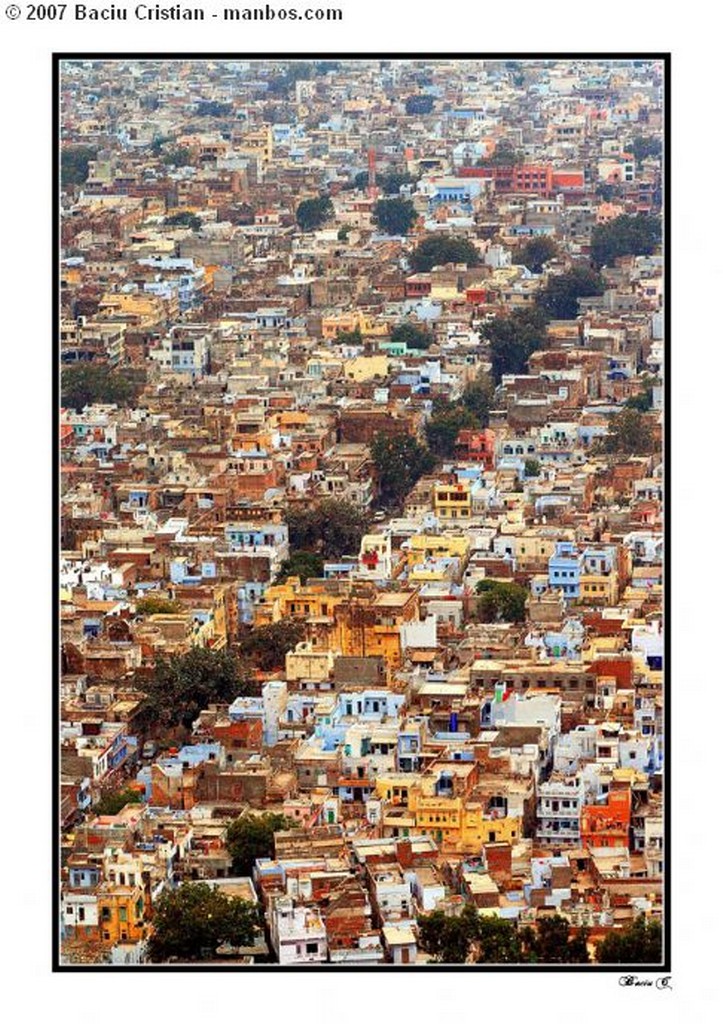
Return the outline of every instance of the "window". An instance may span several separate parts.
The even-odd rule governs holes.
[[[82,906],[78,908],[78,921],[82,923],[85,919],[85,915],[84,906],[83,908]]]
[[[306,949],[307,953],[318,953],[318,943],[314,942],[315,943],[307,943]]]
[[[101,913],[101,918],[104,922],[110,920],[111,916],[110,908],[107,906],[103,906]]]

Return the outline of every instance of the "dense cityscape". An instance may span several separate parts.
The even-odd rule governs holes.
[[[60,670],[57,682],[59,941],[62,964],[257,966],[589,965],[663,963],[665,941],[663,442],[665,326],[663,62],[651,59],[149,59],[63,60],[60,70],[59,294]]]

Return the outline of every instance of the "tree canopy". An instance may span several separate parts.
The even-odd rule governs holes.
[[[202,221],[200,217],[188,211],[183,211],[170,216],[165,219],[165,225],[173,227],[178,226],[190,227],[193,231],[198,231],[202,225]]]
[[[294,648],[304,638],[305,630],[303,623],[293,619],[282,619],[280,621],[256,627],[239,639],[238,649],[241,656],[264,673],[284,670],[286,653]]]
[[[411,200],[400,198],[379,199],[374,206],[373,220],[382,232],[389,235],[407,235],[418,216]]]
[[[297,822],[279,813],[267,812],[261,814],[254,814],[246,812],[239,817],[229,826],[226,839],[226,847],[233,860],[233,871],[235,875],[251,876],[257,858],[272,857],[274,852],[274,836],[276,832],[288,830],[297,826]]]
[[[428,272],[435,266],[439,266],[451,263],[462,263],[471,267],[479,264],[479,254],[471,241],[465,238],[453,236],[430,235],[419,243],[410,256],[410,263],[414,272]]]
[[[324,559],[321,555],[308,551],[296,551],[287,559],[282,562],[274,582],[278,584],[290,577],[299,577],[303,585],[310,578],[320,578],[323,574]]]
[[[344,499],[326,498],[312,505],[289,505],[285,519],[288,525],[290,546],[295,551],[312,552],[327,560],[337,560],[345,555],[357,554],[362,537],[368,527],[368,515],[354,503]]]
[[[662,235],[662,227],[660,217],[640,214],[635,216],[622,215],[604,224],[595,225],[591,235],[591,257],[595,265],[599,267],[612,265],[618,257],[631,255],[635,256],[652,254],[661,241]]]
[[[186,882],[174,890],[164,890],[154,905],[153,930],[148,942],[148,956],[153,963],[163,962],[172,958],[184,961],[193,961],[212,958],[220,945],[227,944],[236,947],[253,946],[260,932],[259,910],[255,904],[226,895],[218,889],[201,882]]]
[[[187,653],[157,657],[151,677],[140,684],[147,694],[147,702],[150,710],[162,726],[181,725],[190,727],[201,711],[206,709],[212,703],[231,703],[237,696],[248,695],[251,691],[251,684],[244,667],[233,653],[226,649],[218,651],[193,646]]]
[[[578,298],[603,295],[605,284],[601,275],[591,268],[578,266],[573,268],[568,272],[551,277],[545,288],[538,293],[537,300],[539,306],[547,312],[552,319],[563,320],[575,319],[579,315]]]
[[[568,920],[560,915],[556,914],[549,917],[543,917],[537,920],[534,927],[525,927],[520,934],[523,956],[527,962],[542,964],[575,963],[589,963],[589,957],[587,949],[587,929],[582,929],[576,934],[572,934]]]
[[[477,378],[466,385],[462,393],[461,402],[464,407],[476,417],[478,427],[487,427],[489,423],[489,412],[494,399],[494,386],[487,374],[480,374]]]
[[[391,341],[397,343],[405,343],[408,349],[424,350],[428,349],[434,340],[434,336],[425,326],[415,324],[409,321],[403,321],[395,326],[392,331],[390,337]]]
[[[486,622],[502,621],[507,622],[523,622],[525,618],[525,605],[528,593],[524,587],[516,583],[483,579],[476,585],[476,591],[479,596],[477,604],[477,613],[481,621]]]
[[[537,274],[541,273],[546,263],[557,255],[558,247],[554,240],[548,236],[540,236],[529,239],[520,249],[515,259],[516,263],[525,266],[533,273]]]
[[[537,307],[513,312],[503,317],[499,317],[484,325],[482,331],[483,335],[490,343],[490,356],[494,381],[499,382],[504,374],[523,374],[527,372],[529,356],[542,346],[545,340],[548,317],[544,309]]]
[[[662,140],[657,136],[638,136],[633,139],[631,148],[635,159],[638,163],[650,156],[660,156],[662,152]]]
[[[608,433],[600,440],[600,451],[611,454],[632,454],[639,455],[648,454],[654,449],[654,439],[650,420],[643,413],[633,408],[624,408],[621,412],[611,418],[608,427]]]
[[[85,406],[97,403],[104,404],[114,404],[120,407],[125,407],[134,403],[139,390],[137,381],[123,369],[113,369],[106,363],[83,362],[63,367],[61,375],[61,405],[80,412]]]
[[[640,964],[659,964],[662,960],[662,930],[660,922],[656,920],[647,921],[643,915],[639,915],[630,925],[620,931],[614,930],[610,931],[596,948],[596,960],[600,963]]]
[[[437,405],[425,427],[426,438],[429,449],[434,455],[440,458],[450,458],[454,453],[458,435],[461,429],[480,427],[479,421],[475,415],[461,403],[451,403],[444,401]]]
[[[405,110],[408,115],[424,115],[430,113],[434,107],[434,99],[432,95],[419,94],[415,94],[406,98],[405,103]]]
[[[151,594],[137,600],[135,603],[136,613],[141,615],[172,614],[179,612],[182,608],[181,602],[174,600],[157,596]]]
[[[137,804],[142,802],[142,794],[135,789],[125,788],[119,791],[103,793],[98,801],[93,808],[93,812],[98,815],[107,815],[111,816],[117,814],[128,804]]]
[[[84,184],[88,174],[89,163],[97,158],[98,152],[97,147],[81,145],[66,146],[61,150],[60,161],[61,183],[63,188]]]
[[[304,232],[316,230],[321,227],[334,216],[334,208],[329,196],[320,196],[315,198],[303,200],[297,205],[296,218],[299,225]]]
[[[376,468],[381,502],[397,504],[406,496],[420,477],[434,469],[435,459],[429,449],[407,434],[391,435],[376,433],[373,438],[371,446],[371,454]]]

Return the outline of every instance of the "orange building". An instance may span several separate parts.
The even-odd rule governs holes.
[[[581,821],[581,840],[587,847],[629,847],[631,812],[631,791],[628,787],[610,790],[607,805],[587,805],[583,807]]]

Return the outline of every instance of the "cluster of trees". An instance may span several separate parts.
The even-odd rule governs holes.
[[[488,426],[490,409],[494,396],[494,386],[486,374],[481,374],[474,380],[467,384],[460,399],[455,402],[437,399],[433,402],[432,414],[425,427],[427,444],[431,452],[440,459],[448,458],[453,456],[459,432],[464,429],[480,429]]]
[[[398,194],[402,185],[414,184],[418,179],[405,170],[392,170],[376,174],[376,183],[384,195],[394,195]],[[364,190],[369,186],[369,172],[365,170],[357,173],[349,187],[359,190]]]
[[[531,458],[525,459],[524,468],[525,477],[534,477],[539,476],[541,468],[540,462],[538,460]]]
[[[451,403],[445,400],[435,400],[431,417],[425,425],[426,440],[430,451],[436,456],[443,459],[451,457],[454,453],[457,438],[460,430],[467,428],[474,428],[480,425],[476,416],[461,402]]]
[[[476,585],[476,593],[480,595],[477,604],[477,615],[481,622],[523,622],[525,618],[525,604],[527,596],[527,590],[522,586],[513,582],[505,582],[483,579]]]
[[[662,152],[662,140],[657,136],[652,136],[648,137],[642,136],[638,136],[633,139],[631,147],[634,158],[638,163],[650,156],[660,156]]]
[[[653,389],[652,385],[648,385],[643,391],[631,397],[625,402],[625,406],[643,413],[651,410],[653,403]]]
[[[61,405],[80,412],[87,405],[96,403],[109,404],[125,407],[134,404],[140,389],[140,383],[137,376],[122,369],[113,369],[106,363],[83,362],[63,367],[61,377]]]
[[[320,196],[315,198],[301,201],[297,207],[296,218],[301,229],[305,232],[316,230],[329,221],[334,216],[334,208],[329,196]]]
[[[432,471],[435,465],[435,458],[428,448],[409,435],[403,434],[390,436],[382,433],[376,433],[372,439],[371,454],[375,465],[379,487],[380,503],[395,506],[399,504],[423,475]]]
[[[558,254],[558,247],[554,240],[547,236],[532,237],[520,248],[515,262],[526,267],[533,273],[537,274],[541,273],[546,263]]]
[[[434,96],[422,94],[415,94],[406,98],[405,103],[405,110],[408,115],[424,115],[432,112],[434,105]]]
[[[631,454],[640,455],[652,453],[655,444],[652,427],[648,418],[635,408],[624,408],[621,412],[611,418],[608,428],[608,432],[598,443],[595,450],[602,453],[615,454]]]
[[[546,312],[551,319],[566,320],[576,318],[579,312],[578,298],[600,295],[604,292],[604,280],[598,272],[587,266],[576,266],[567,272],[550,278],[545,288],[538,293],[537,300],[538,306]]]
[[[515,166],[524,162],[524,154],[518,150],[510,143],[503,139],[496,147],[492,154],[479,160],[477,165],[482,167],[509,166]]]
[[[256,859],[274,856],[274,836],[276,832],[288,830],[297,827],[297,822],[279,813],[268,812],[257,814],[246,812],[234,821],[229,827],[226,840],[226,847],[233,860],[232,868],[235,876],[251,876]]]
[[[238,641],[238,651],[243,660],[263,672],[280,671],[284,669],[286,653],[294,648],[304,637],[305,631],[303,623],[295,620],[282,620],[252,629]]]
[[[363,343],[363,334],[358,326],[350,331],[338,329],[334,341],[339,344],[359,345]]]
[[[376,201],[373,212],[373,220],[381,232],[388,235],[407,235],[411,229],[418,216],[413,204],[410,200],[401,198],[389,198]]]
[[[161,597],[150,595],[149,596],[141,598],[136,602],[136,613],[143,615],[168,614],[173,614],[181,611],[182,606],[179,601]]]
[[[596,949],[596,962],[601,963],[640,964],[659,964],[662,960],[662,928],[660,922],[656,920],[647,921],[643,915],[639,915],[634,922],[622,930],[609,932]]]
[[[274,582],[281,583],[290,577],[299,577],[303,585],[310,578],[320,578],[323,574],[324,557],[311,551],[300,550],[291,554],[290,558],[282,562]]]
[[[294,553],[311,553],[325,560],[337,560],[346,554],[358,552],[361,539],[368,526],[368,518],[365,512],[349,501],[343,499],[327,498],[312,505],[290,505],[287,511],[286,519],[289,531],[289,544]]]
[[[405,343],[408,349],[424,350],[428,349],[435,339],[432,333],[426,326],[421,325],[417,325],[409,321],[404,321],[393,328],[390,337],[391,341],[397,343]]]
[[[188,147],[176,146],[165,152],[162,157],[162,161],[165,165],[175,167],[182,167],[191,165],[192,153]]]
[[[232,115],[233,111],[233,105],[229,103],[224,103],[217,101],[202,100],[196,105],[195,112],[198,116],[211,117],[228,117]]]
[[[81,145],[65,146],[61,151],[60,163],[61,181],[63,188],[84,184],[87,178],[89,163],[97,158],[98,151],[96,147]]]
[[[142,802],[142,796],[138,791],[130,788],[126,788],[119,791],[103,793],[93,809],[95,814],[100,815],[114,815],[118,813],[128,804],[137,804]]]
[[[558,964],[588,963],[587,934],[584,929],[572,936],[568,920],[556,915],[540,919],[534,927],[517,928],[516,923],[501,918],[480,916],[473,906],[467,905],[458,916],[447,916],[440,910],[419,917],[420,948],[431,954],[436,963],[499,963]]]
[[[428,272],[435,266],[444,265],[448,263],[464,263],[469,267],[479,265],[479,255],[473,243],[469,239],[452,236],[436,236],[432,235],[422,240],[410,255],[410,262],[412,269],[416,272]]]
[[[193,647],[184,654],[157,657],[151,677],[139,684],[146,694],[147,707],[154,720],[162,727],[182,726],[188,728],[203,710],[213,703],[230,703],[238,696],[251,694],[253,686],[247,669],[230,650],[215,651],[199,647]]]
[[[661,241],[662,235],[661,219],[657,216],[640,214],[634,216],[622,215],[604,224],[597,225],[593,228],[591,236],[591,257],[595,265],[599,267],[610,265],[619,257],[631,255],[635,256],[652,254]]]
[[[201,882],[186,883],[174,890],[165,890],[154,905],[153,930],[148,943],[148,955],[152,962],[164,962],[172,958],[182,961],[194,961],[213,958],[219,945],[228,944],[234,947],[252,946],[260,932],[261,922],[257,904],[227,896],[219,890]]]
[[[172,227],[181,226],[190,228],[194,231],[198,231],[202,225],[202,221],[200,217],[188,211],[182,211],[165,218],[165,225]]]
[[[493,378],[498,384],[504,374],[522,374],[527,372],[527,366],[530,355],[542,346],[545,339],[548,316],[540,306],[529,309],[514,311],[506,316],[497,318],[484,325],[482,333],[490,343],[490,355]]]

